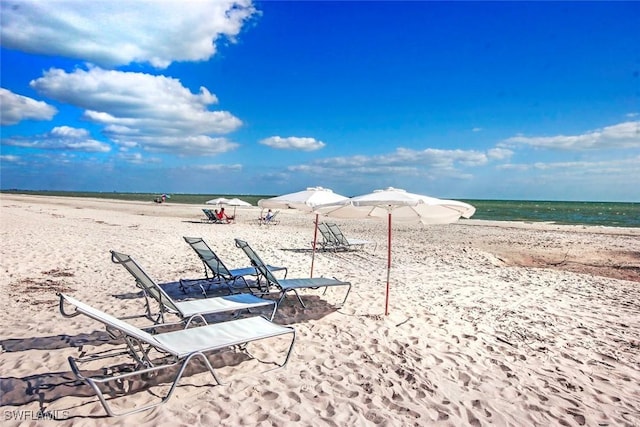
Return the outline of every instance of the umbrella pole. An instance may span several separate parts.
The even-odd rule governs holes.
[[[313,278],[314,261],[316,249],[317,236],[318,228],[319,215],[317,212],[316,214],[313,244],[312,257],[311,270],[310,277]]]
[[[389,315],[389,302],[390,280],[391,258],[391,249],[392,229],[391,225],[392,221],[391,211],[388,214],[388,260],[387,267],[386,288],[385,311],[385,315]]]

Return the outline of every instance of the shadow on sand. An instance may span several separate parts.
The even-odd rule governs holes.
[[[57,371],[19,377],[8,376],[0,378],[0,406],[18,407],[33,402],[39,402],[40,411],[44,413],[49,409],[49,405],[65,397],[93,398],[86,402],[75,402],[68,408],[56,408],[55,414],[64,413],[64,419],[81,418],[103,418],[107,415],[73,415],[73,409],[88,404],[96,404],[98,400],[93,390],[83,382],[76,379],[72,371]],[[67,348],[78,348],[79,353],[85,353],[85,346],[96,355],[95,347],[109,345],[114,347],[96,352],[100,354],[121,350],[125,348],[122,340],[114,340],[104,331],[93,331],[72,336],[63,334],[54,336],[7,339],[0,341],[5,352],[14,352],[34,350],[57,350]],[[336,307],[332,306],[319,296],[306,293],[303,298],[308,308],[304,309],[294,297],[286,298],[278,309],[274,322],[286,325],[293,325],[320,319],[336,311]],[[151,377],[135,376],[128,380],[101,388],[111,402],[119,398],[146,391],[148,396],[143,399],[160,399],[163,391],[153,392],[153,388],[160,385],[165,386],[170,385],[175,377],[178,367],[170,367]],[[214,369],[234,367],[254,358],[237,348],[213,351],[207,355]],[[127,357],[125,362],[105,359],[96,367],[96,362],[91,362],[92,368],[82,372],[93,375],[107,375],[108,373],[129,371],[135,368],[133,360]],[[208,370],[200,360],[193,359],[187,368],[180,383],[185,384],[185,379],[202,373],[208,375]],[[215,379],[209,378],[192,379],[200,385],[187,381],[191,386],[208,387],[215,384]],[[121,298],[141,297],[142,293],[120,295]],[[210,322],[221,319],[206,319]]]

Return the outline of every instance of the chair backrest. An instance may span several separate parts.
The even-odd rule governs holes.
[[[337,224],[333,223],[326,224],[333,235],[334,235],[339,244],[347,246],[349,246],[349,243],[347,239],[341,231]]]
[[[272,213],[271,217],[267,218],[265,218],[265,222],[269,223],[274,221],[279,212],[279,210],[277,210]]]
[[[281,288],[277,278],[273,274],[266,265],[260,258],[255,251],[251,248],[247,242],[236,238],[235,241],[236,246],[242,249],[248,257],[253,267],[257,269],[260,274],[265,277],[268,282],[273,285]]]
[[[233,278],[231,273],[223,263],[222,261],[213,251],[202,238],[196,237],[183,237],[183,238],[194,250],[205,265],[209,267],[214,274],[230,280]]]
[[[79,301],[67,295],[60,293],[59,295],[61,299],[74,306],[77,311],[112,328],[120,331],[126,335],[132,337],[149,344],[159,349],[175,354],[175,352],[167,348],[155,339],[151,334],[140,329],[126,322]]]
[[[325,241],[330,244],[338,244],[338,241],[332,232],[331,232],[326,223],[319,223],[318,225],[318,229],[320,232]]]
[[[211,220],[213,219],[211,211],[208,209],[202,209],[202,210],[205,214],[207,218],[207,219]]]
[[[162,308],[168,310],[179,313],[182,313],[176,306],[170,296],[152,279],[148,275],[129,255],[123,254],[112,250],[111,253],[113,262],[121,265],[127,269],[136,280],[136,284],[148,295],[149,295],[158,301]]]

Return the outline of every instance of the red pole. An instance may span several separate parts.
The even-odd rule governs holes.
[[[385,315],[389,315],[389,302],[390,280],[391,258],[391,252],[392,230],[391,231],[392,218],[391,211],[389,211],[388,216],[388,260],[387,267],[386,290],[385,311]]]
[[[310,277],[313,278],[314,259],[315,257],[316,247],[317,237],[318,227],[319,215],[320,214],[316,213],[315,225],[314,232],[314,237],[313,244],[312,257],[311,270]]]

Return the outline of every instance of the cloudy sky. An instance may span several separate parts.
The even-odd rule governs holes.
[[[390,186],[444,198],[624,201],[640,201],[640,32],[637,27],[640,2],[346,2],[157,1],[1,1],[1,189],[11,189],[226,194],[279,194],[320,185],[345,195],[355,195]]]

